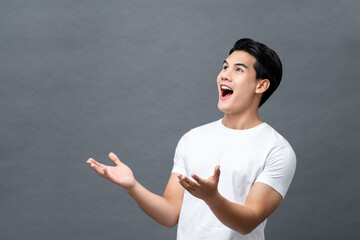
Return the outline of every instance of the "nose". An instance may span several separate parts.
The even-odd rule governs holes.
[[[223,80],[232,81],[229,79],[231,79],[229,75],[228,71],[224,71],[224,69],[220,74],[221,80]]]

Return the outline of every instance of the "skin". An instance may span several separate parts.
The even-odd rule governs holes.
[[[170,177],[166,188],[162,196],[157,195],[149,191],[138,182],[136,180],[130,168],[120,161],[114,153],[110,153],[109,157],[116,166],[110,166],[99,163],[94,158],[90,158],[86,161],[94,170],[98,174],[125,189],[129,195],[133,198],[144,212],[164,226],[173,227],[178,222],[183,196],[185,190],[194,196],[204,201],[215,215],[222,223],[230,228],[243,234],[248,234],[267,218],[278,207],[282,200],[282,196],[268,185],[261,183],[255,183],[251,188],[244,205],[231,202],[223,197],[218,191],[218,186],[219,178],[221,173],[220,166],[215,166],[214,174],[206,179],[199,178],[195,173],[191,175],[195,181],[189,179],[188,177],[172,173]],[[253,66],[256,61],[254,57],[243,51],[234,51],[224,62],[223,67],[217,78],[217,82],[219,93],[219,97],[218,108],[224,112],[224,116],[223,123],[226,127],[234,129],[246,129],[254,127],[262,123],[258,115],[258,107],[262,94],[267,90],[271,82],[267,79],[256,79],[256,73]],[[225,99],[221,97],[221,84],[225,84],[233,89],[233,94],[229,97]]]
[[[110,166],[99,163],[94,158],[89,158],[87,162],[97,174],[103,177],[125,189],[129,195],[133,198],[145,213],[161,224],[167,227],[173,227],[178,221],[180,211],[184,192],[184,188],[179,183],[177,179],[177,174],[172,173],[162,196],[152,193],[145,188],[138,182],[136,180],[130,168],[119,160],[119,159],[114,153],[110,153],[109,157],[116,166]]]
[[[267,90],[270,85],[270,81],[267,79],[256,79],[256,73],[254,67],[253,67],[256,62],[255,58],[246,52],[242,51],[235,51],[225,60],[222,69],[218,75],[217,80],[219,95],[218,107],[224,114],[224,119],[223,124],[228,127],[234,129],[246,129],[251,128],[262,123],[258,115],[258,106],[260,102],[262,94]],[[221,100],[220,95],[221,95],[220,84],[224,84],[232,88],[234,91],[230,98],[225,100]]]

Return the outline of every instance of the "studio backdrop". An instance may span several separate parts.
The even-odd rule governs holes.
[[[266,229],[266,239],[316,240],[321,239],[356,239],[360,234],[359,208],[360,196],[359,128],[360,52],[360,4],[356,0],[340,1],[264,1],[173,1],[15,0],[0,0],[0,239],[175,239],[177,227],[169,229],[158,224],[143,213],[123,189],[97,176],[85,162],[90,157],[106,164],[111,164],[107,153],[115,152],[123,162],[131,167],[138,181],[155,193],[162,194],[171,172],[176,144],[184,133],[195,127],[220,119],[224,114],[217,109],[218,96],[216,79],[229,50],[237,39],[247,37],[266,44],[277,52],[282,60],[284,72],[281,84],[274,94],[260,109],[260,118],[276,129],[293,147],[298,159],[296,174],[285,199],[269,220]]]

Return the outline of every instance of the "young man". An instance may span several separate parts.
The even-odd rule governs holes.
[[[224,117],[214,122],[195,128],[188,132],[181,138],[175,152],[173,171],[162,197],[150,192],[137,182],[131,170],[117,158],[113,152],[108,155],[116,166],[106,166],[89,157],[87,162],[99,175],[106,178],[124,188],[134,199],[144,212],[164,226],[172,227],[178,223],[177,240],[202,239],[264,239],[264,231],[266,220],[279,205],[286,193],[292,180],[295,171],[296,159],[295,153],[289,143],[267,123],[261,121],[258,115],[258,109],[276,89],[281,81],[282,71],[281,61],[275,52],[266,46],[250,39],[240,39],[235,43],[223,65],[222,69],[217,78],[217,83],[219,94],[218,108],[224,112]]]

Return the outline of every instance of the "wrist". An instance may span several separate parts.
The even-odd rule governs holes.
[[[210,207],[215,207],[221,203],[222,200],[222,196],[221,195],[217,190],[212,196],[204,200],[206,204]]]
[[[129,195],[131,195],[135,192],[136,188],[136,187],[138,184],[138,183],[135,179],[134,184],[130,185],[126,187],[124,187],[126,191]]]

